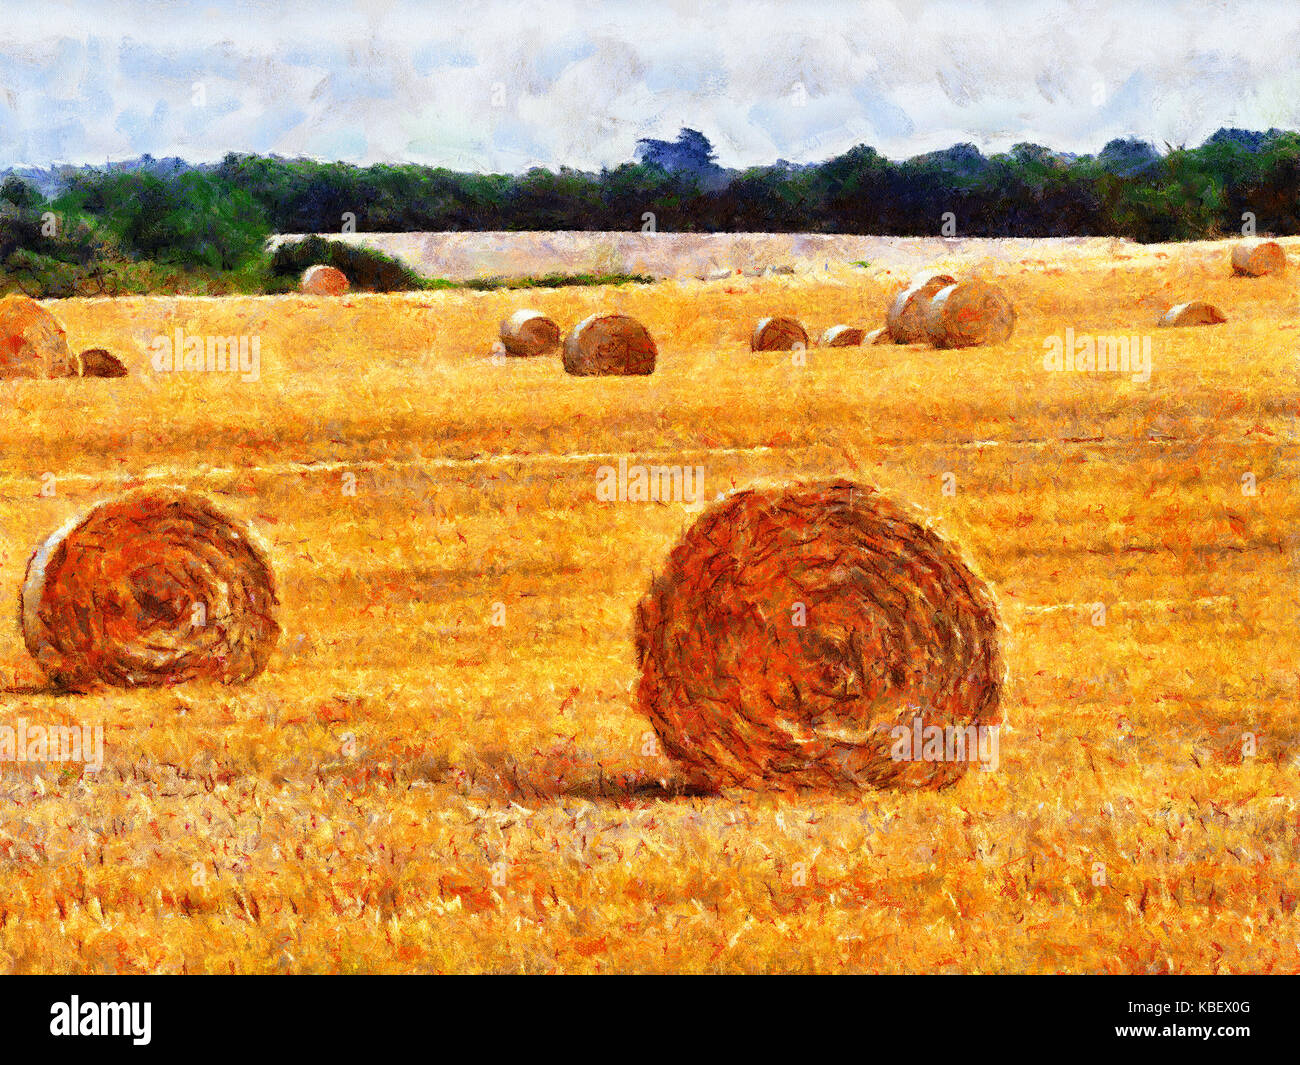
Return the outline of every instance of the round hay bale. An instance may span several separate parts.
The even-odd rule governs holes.
[[[74,376],[76,369],[63,327],[51,313],[34,300],[24,295],[14,294],[0,299],[0,378],[48,378]]]
[[[558,348],[561,338],[560,329],[554,321],[533,310],[521,309],[503,320],[500,327],[500,337],[508,355],[520,357],[532,357],[541,355]]]
[[[969,761],[896,757],[897,729],[997,724],[1003,680],[998,618],[991,594],[953,547],[867,486],[837,480],[818,484],[738,492],[707,510],[676,546],[635,613],[635,646],[641,674],[635,703],[648,716],[667,753],[685,767],[693,784],[708,787],[861,787],[940,788],[958,780]]]
[[[882,327],[867,333],[863,340],[863,346],[872,346],[895,343],[887,327]]]
[[[1191,301],[1171,307],[1161,318],[1159,325],[1165,327],[1198,326],[1225,323],[1227,319],[1218,308],[1211,304],[1201,301]]]
[[[577,325],[565,341],[563,352],[563,366],[569,374],[580,376],[619,375],[648,375],[654,372],[658,349],[646,328],[632,317],[616,314],[607,315],[595,314]]]
[[[751,338],[751,351],[776,351],[793,350],[799,347],[806,349],[808,345],[808,335],[801,323],[792,317],[778,316],[762,318],[756,323]]]
[[[139,489],[97,504],[46,539],[30,559],[20,594],[20,621],[27,650],[55,685],[79,691],[102,684],[127,687],[164,685],[204,679],[230,683],[248,680],[263,670],[279,636],[275,582],[264,548],[244,525],[228,517],[202,497],[178,488]]]
[[[116,378],[128,376],[127,367],[114,355],[102,348],[83,350],[76,358],[78,377]]]
[[[303,293],[330,296],[343,295],[349,291],[349,283],[346,274],[334,267],[322,264],[318,264],[307,268],[302,275],[300,288]]]
[[[947,275],[937,275],[916,283],[898,295],[888,309],[886,327],[894,343],[903,344],[926,341],[925,314],[931,299],[944,288],[955,283],[955,279]]]
[[[1256,277],[1284,273],[1286,266],[1286,256],[1282,247],[1274,241],[1240,243],[1232,248],[1232,266],[1234,275]]]
[[[959,348],[1007,342],[1015,329],[1015,313],[1011,302],[1000,288],[982,281],[974,280],[946,286],[930,299],[925,316],[925,327],[928,338],[937,348]]]
[[[820,339],[819,345],[823,347],[838,347],[861,346],[864,340],[865,333],[864,329],[843,325],[836,325],[825,330]]]

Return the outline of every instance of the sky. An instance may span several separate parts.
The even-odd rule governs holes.
[[[1194,146],[1220,126],[1300,129],[1300,2],[923,0],[896,2],[674,0],[668,2],[317,0],[171,2],[47,0],[0,1],[0,166],[103,162],[149,154],[215,162],[230,150],[359,162],[406,162],[513,173],[539,165],[593,170],[631,160],[638,137],[671,138],[685,125],[708,135],[725,167],[823,160],[863,142],[896,159],[968,141],[988,154],[1025,140],[1076,153],[1095,152],[1115,136]]]

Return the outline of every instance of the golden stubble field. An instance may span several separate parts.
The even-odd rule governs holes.
[[[1292,972],[1300,970],[1300,729],[1297,725],[1297,262],[1285,279],[1233,280],[1225,260],[1169,246],[1140,259],[962,265],[1008,285],[1020,315],[1016,337],[1002,348],[956,352],[886,347],[751,356],[745,339],[756,316],[794,312],[815,334],[836,321],[875,325],[905,277],[845,269],[822,276],[520,293],[214,299],[142,298],[54,303],[74,346],[115,349],[132,367],[130,379],[5,382],[0,443],[0,723],[105,725],[104,767],[0,764],[0,972],[260,972],[445,971]],[[703,467],[708,496],[753,483],[850,474],[923,511],[992,581],[1003,614],[1010,677],[999,765],[938,794],[687,795],[633,707],[632,609],[694,511],[684,504],[600,503],[596,471],[620,458]],[[274,548],[285,634],[268,670],[251,684],[68,696],[45,691],[15,623],[17,590],[33,546],[84,506],[130,483],[186,484],[257,524]],[[570,379],[555,359],[492,361],[488,350],[504,313],[531,304],[568,326],[601,307],[639,316],[660,341],[659,371],[645,379]],[[258,334],[261,379],[151,373],[144,345],[179,326],[191,334]],[[1151,337],[1151,380],[1043,371],[1043,339],[1065,331]],[[1218,303],[1232,321],[1209,329],[1154,330],[1158,312],[1193,295]]]

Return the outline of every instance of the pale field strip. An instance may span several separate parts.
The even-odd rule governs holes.
[[[401,260],[423,276],[465,280],[489,276],[521,277],[554,272],[626,272],[692,284],[734,284],[739,273],[783,264],[804,277],[861,272],[856,262],[868,261],[867,276],[930,271],[945,268],[1040,272],[1070,269],[1130,270],[1157,266],[1218,264],[1228,254],[1237,237],[1169,245],[1146,245],[1113,237],[1034,238],[932,237],[888,237],[846,234],[729,234],[609,232],[544,233],[522,231],[477,233],[434,232],[318,234],[327,239],[375,249]],[[1300,243],[1297,237],[1269,237],[1262,234],[1256,239],[1271,239],[1289,249]],[[271,245],[304,239],[301,234],[272,237]],[[699,271],[727,271],[726,276],[705,278]],[[798,283],[795,278],[777,274],[775,280]]]
[[[1108,610],[1118,607],[1127,608],[1134,607],[1151,610],[1185,608],[1191,607],[1211,609],[1215,607],[1237,603],[1237,596],[1218,595],[1187,600],[1151,599],[1127,601],[1123,600],[1105,603]],[[1064,603],[1047,605],[1004,603],[1003,605],[1022,614],[1041,615],[1072,611],[1085,612],[1091,611],[1097,604],[1093,603]]]
[[[364,459],[308,462],[291,461],[282,463],[236,467],[196,466],[153,466],[139,472],[111,471],[71,472],[56,475],[59,483],[87,483],[155,481],[177,478],[234,478],[247,475],[282,476],[359,471],[418,471],[426,469],[465,469],[517,465],[575,464],[635,459],[647,464],[667,465],[689,457],[746,457],[772,454],[794,455],[827,450],[825,444],[782,447],[759,445],[746,447],[678,449],[666,452],[620,451],[579,453],[525,452],[489,454],[466,457],[437,456],[421,459],[370,460]],[[870,447],[930,450],[1012,448],[1040,449],[1073,444],[1113,450],[1139,445],[1173,446],[1217,441],[1215,436],[1187,437],[1105,438],[1104,437],[1066,437],[959,441],[899,439],[870,441]],[[0,472],[0,484],[24,484],[34,479],[28,474]]]
[[[792,454],[815,450],[815,446],[784,448],[765,446],[727,448],[694,448],[661,453],[618,452],[568,453],[502,453],[461,458],[445,456],[424,459],[372,460],[365,459],[311,462],[292,461],[267,465],[238,467],[188,466],[169,466],[151,467],[139,473],[116,471],[69,473],[58,477],[59,482],[94,483],[114,480],[123,482],[164,480],[175,477],[224,479],[250,475],[281,476],[358,471],[417,471],[425,469],[471,469],[482,466],[535,465],[616,461],[622,457],[644,460],[649,463],[664,464],[691,456],[737,457],[770,454]],[[0,483],[26,481],[31,477],[0,474]]]

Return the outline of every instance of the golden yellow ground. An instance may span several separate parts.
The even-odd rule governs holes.
[[[0,765],[0,971],[1265,971],[1300,970],[1297,672],[1297,300],[1295,255],[1288,279],[1232,280],[1222,257],[1192,258],[1169,246],[1167,259],[986,265],[1011,290],[1021,320],[1009,346],[964,352],[887,347],[751,356],[744,338],[758,315],[795,312],[816,333],[836,321],[874,325],[905,279],[884,273],[550,292],[207,300],[150,298],[55,303],[75,347],[107,346],[132,365],[128,380],[5,382],[0,430],[0,592],[12,605],[33,545],[80,509],[134,478],[191,485],[258,524],[274,545],[286,634],[267,671],[251,685],[60,697],[42,690],[9,607],[0,630],[0,722],[105,724],[107,762],[98,776],[63,766]],[[755,482],[852,474],[927,512],[993,582],[1004,615],[1011,675],[999,767],[938,794],[683,797],[632,707],[631,615],[640,594],[692,514],[684,505],[597,502],[597,467],[629,459],[704,466],[709,495]],[[555,358],[495,364],[487,355],[498,320],[528,304],[568,325],[605,306],[640,316],[661,343],[659,372],[646,379],[569,379]],[[180,325],[190,334],[260,334],[261,380],[151,375],[143,345]],[[1044,372],[1043,338],[1066,330],[1152,337],[1151,381]],[[1214,329],[1153,330],[1158,312],[1193,295],[1216,302],[1232,320]]]

